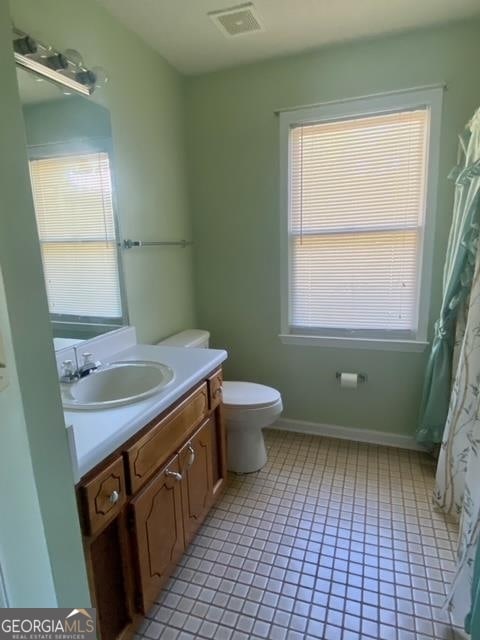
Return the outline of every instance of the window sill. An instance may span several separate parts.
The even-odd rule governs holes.
[[[315,346],[331,348],[343,348],[373,350],[397,351],[410,352],[423,352],[429,344],[428,341],[418,340],[390,339],[354,338],[342,337],[289,334],[280,334],[279,337],[283,344],[302,346]]]

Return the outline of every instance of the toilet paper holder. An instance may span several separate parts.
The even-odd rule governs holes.
[[[365,383],[367,382],[368,378],[367,374],[363,373],[359,373],[357,374],[358,378],[358,382],[361,383]],[[338,371],[337,371],[335,375],[337,380],[339,381],[341,378],[342,372]]]

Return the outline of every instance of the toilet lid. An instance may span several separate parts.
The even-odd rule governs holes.
[[[281,399],[280,393],[275,389],[259,384],[247,382],[228,381],[223,383],[223,401],[225,405],[245,408],[260,408],[274,404]]]

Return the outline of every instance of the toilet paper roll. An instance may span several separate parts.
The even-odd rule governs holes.
[[[342,372],[340,376],[340,386],[344,388],[357,388],[358,384],[358,374],[352,373]]]

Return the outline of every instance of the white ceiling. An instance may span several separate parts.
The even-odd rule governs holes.
[[[302,51],[330,43],[366,37],[461,19],[480,13],[480,0],[254,0],[254,5],[266,31],[226,38],[206,15],[209,11],[222,9],[240,4],[241,0],[97,0],[114,15],[140,36],[182,73],[195,74],[251,62],[262,59]]]

